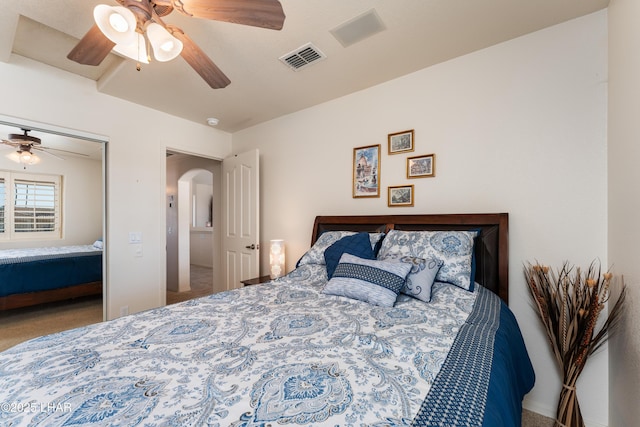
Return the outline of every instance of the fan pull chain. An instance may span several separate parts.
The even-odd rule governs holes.
[[[136,69],[138,72],[141,71],[140,54],[140,37],[138,37],[137,40],[137,56],[138,60],[136,65]],[[146,37],[144,38],[147,49],[148,51],[148,43],[146,43]]]

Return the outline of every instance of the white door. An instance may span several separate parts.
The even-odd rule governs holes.
[[[227,289],[234,289],[242,286],[241,281],[259,276],[259,261],[260,257],[259,236],[259,153],[257,149],[225,158],[222,165],[223,228],[222,245],[224,275]]]

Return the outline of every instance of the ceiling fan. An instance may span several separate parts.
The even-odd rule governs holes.
[[[96,22],[93,26],[67,56],[70,60],[87,65],[99,65],[112,50],[138,61],[138,71],[140,62],[148,62],[150,49],[156,61],[168,61],[179,55],[214,89],[226,87],[231,81],[198,46],[178,27],[164,23],[162,19],[174,10],[191,17],[222,21],[276,30],[282,29],[285,17],[281,4],[278,0],[116,0],[121,6],[98,5],[94,10],[94,18]]]
[[[8,139],[4,139],[0,140],[3,145],[18,149],[6,156],[11,160],[22,164],[26,167],[28,165],[34,165],[40,162],[40,159],[36,153],[43,153],[61,160],[65,159],[51,152],[56,151],[61,153],[72,154],[77,156],[88,157],[88,155],[56,148],[46,147],[41,145],[41,139],[27,134],[32,130],[22,128],[23,134],[8,134]]]

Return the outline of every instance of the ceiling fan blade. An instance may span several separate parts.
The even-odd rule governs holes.
[[[67,58],[84,65],[99,65],[106,57],[113,48],[116,45],[104,35],[95,23],[80,41],[71,51],[67,56]]]
[[[3,145],[0,145],[0,148],[10,147],[11,148],[15,148],[19,146],[19,144],[9,140],[1,139],[0,142]]]
[[[49,147],[39,146],[41,147],[35,147],[32,149],[45,152],[49,154],[54,154],[49,152],[53,151],[64,153],[82,157],[90,157],[89,155],[82,153],[67,150]]]
[[[218,89],[226,87],[231,81],[195,43],[186,34],[176,27],[171,26],[167,26],[175,37],[179,39],[183,44],[183,48],[181,54],[182,58],[203,78],[211,88]]]
[[[65,159],[55,154],[41,148],[37,148],[33,147],[32,150],[33,154],[36,154],[36,152],[43,153],[49,156],[51,156],[57,159],[61,160],[65,160]]]
[[[285,17],[282,6],[278,0],[172,0],[175,9],[189,16],[240,24],[264,28],[278,30],[282,29]]]
[[[6,150],[11,149],[15,150],[16,146],[17,145],[15,145],[9,141],[5,140],[1,140],[0,146],[0,150]]]

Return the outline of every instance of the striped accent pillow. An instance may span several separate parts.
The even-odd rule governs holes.
[[[392,262],[364,259],[345,253],[340,259],[332,278],[328,281],[323,290],[323,294],[342,296],[370,303],[375,305],[391,307],[395,304],[397,297],[404,285],[407,277],[412,268],[411,264],[399,262]]]

